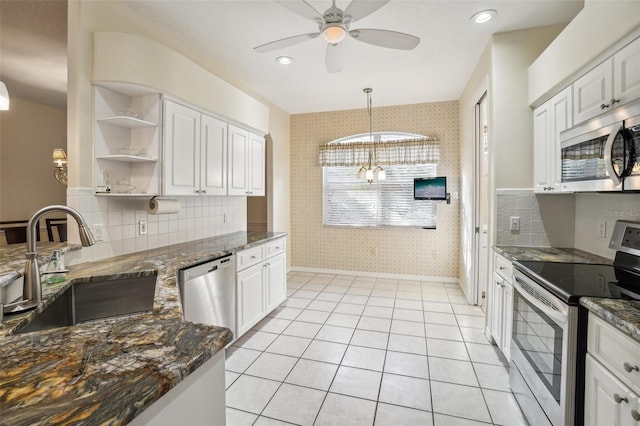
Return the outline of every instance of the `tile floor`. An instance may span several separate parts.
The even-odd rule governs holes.
[[[459,287],[455,284],[294,272],[288,275],[288,298],[284,303],[227,349],[226,376],[227,425],[231,426],[252,425],[409,425],[464,426],[493,424],[514,426],[527,425],[509,389],[507,369],[483,334],[484,314],[480,308],[468,305]]]

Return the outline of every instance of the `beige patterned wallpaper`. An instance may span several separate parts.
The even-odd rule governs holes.
[[[391,229],[341,228],[322,226],[322,169],[318,164],[319,145],[349,135],[368,132],[368,119],[365,108],[356,110],[291,115],[291,243],[292,267],[296,267],[420,276],[457,278],[459,261],[459,199],[454,199],[450,205],[440,201],[437,206],[437,230],[395,228]],[[397,131],[427,135],[439,138],[441,146],[441,162],[438,167],[438,175],[446,175],[448,179],[448,190],[452,193],[459,193],[459,169],[460,165],[458,101],[373,108],[373,131]]]

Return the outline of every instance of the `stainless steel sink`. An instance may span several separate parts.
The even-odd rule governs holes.
[[[86,282],[79,282],[71,285],[29,323],[15,333],[19,334],[51,329],[72,325],[88,321],[148,311],[153,309],[155,286],[157,273],[150,276],[123,278]]]

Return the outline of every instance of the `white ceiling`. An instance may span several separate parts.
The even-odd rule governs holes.
[[[281,38],[317,31],[317,25],[271,0],[210,0],[152,1],[130,0],[122,2],[131,12],[161,31],[161,42],[179,51],[223,78],[247,91],[270,101],[291,114],[365,107],[366,96],[361,92],[364,87],[373,87],[373,105],[378,106],[441,101],[458,99],[492,33],[542,26],[570,21],[583,6],[583,0],[393,0],[375,13],[351,25],[351,29],[376,28],[404,32],[420,37],[422,42],[412,51],[400,51],[373,46],[350,39],[344,41],[344,69],[341,73],[329,74],[324,66],[325,42],[321,37],[271,53],[254,53],[253,47]],[[44,66],[44,51],[51,51],[50,47],[35,52],[33,46],[40,40],[20,38],[33,64],[13,64],[5,54],[6,44],[5,25],[10,25],[5,14],[6,0],[2,0],[2,78],[5,82],[21,80],[25,69]],[[482,26],[471,22],[470,18],[476,11],[490,8],[499,11],[496,19]],[[321,13],[331,6],[330,0],[308,0]],[[294,58],[293,64],[285,67],[275,62],[275,56],[286,55]],[[337,0],[336,5],[344,10],[349,0]],[[19,3],[37,3],[41,7],[49,2],[20,1]],[[41,36],[42,27],[36,24],[36,35]],[[25,81],[25,85],[36,87],[36,83]],[[45,64],[51,73],[53,64]],[[21,21],[17,27],[25,27]]]

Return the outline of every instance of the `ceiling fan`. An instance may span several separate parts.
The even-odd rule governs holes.
[[[297,14],[313,21],[318,25],[319,31],[290,37],[274,41],[255,47],[254,50],[259,53],[272,51],[291,46],[309,40],[314,39],[321,35],[328,42],[325,57],[327,70],[331,73],[340,72],[343,67],[343,59],[342,42],[347,34],[352,38],[358,41],[373,45],[395,49],[412,50],[419,44],[420,38],[404,33],[394,31],[378,29],[349,29],[350,24],[368,16],[386,5],[391,0],[352,0],[344,11],[336,7],[334,0],[331,7],[321,14],[305,0],[277,0],[279,4]]]

